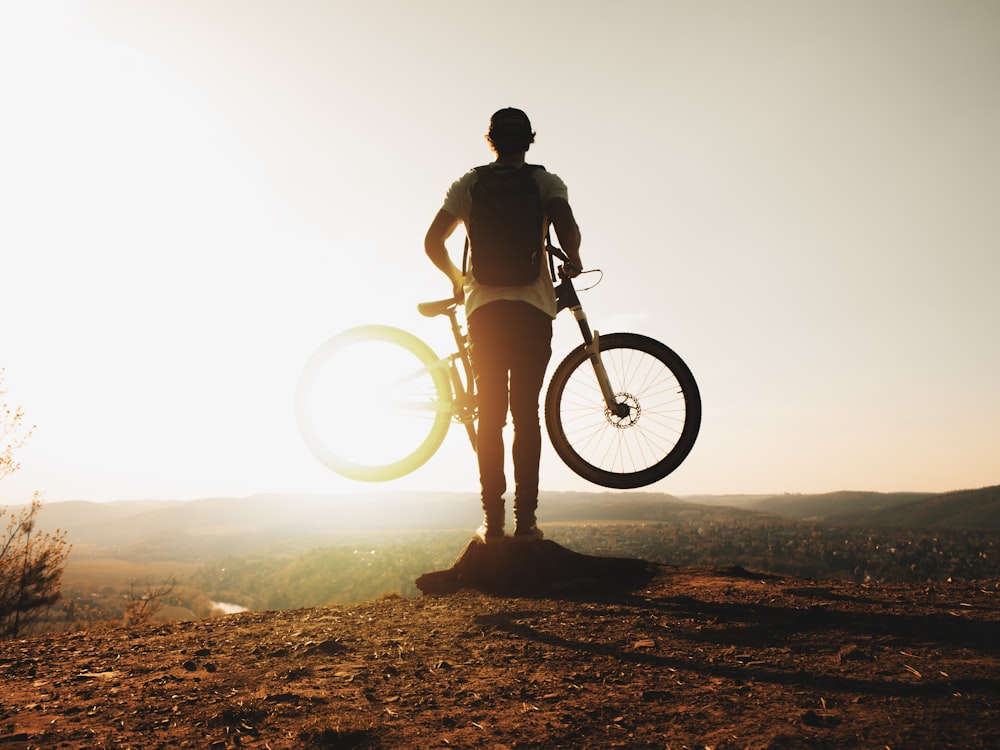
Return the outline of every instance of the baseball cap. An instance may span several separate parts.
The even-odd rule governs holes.
[[[490,121],[489,135],[494,141],[498,140],[503,141],[531,139],[533,135],[530,122],[525,112],[519,109],[508,107],[494,113]]]

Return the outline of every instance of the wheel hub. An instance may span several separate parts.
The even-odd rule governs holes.
[[[609,424],[618,429],[626,429],[635,425],[639,418],[641,413],[641,408],[636,397],[628,393],[623,393],[616,394],[616,401],[617,407],[615,410],[605,407],[605,416]]]

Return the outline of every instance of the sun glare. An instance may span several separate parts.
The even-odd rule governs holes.
[[[321,461],[340,474],[365,481],[384,481],[405,475],[422,465],[440,446],[450,422],[450,396],[447,390],[446,363],[435,362],[434,354],[413,337],[399,330],[383,326],[368,326],[338,334],[321,347],[306,366],[299,383],[296,407],[300,431],[308,446]]]

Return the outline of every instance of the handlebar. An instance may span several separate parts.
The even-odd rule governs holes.
[[[579,305],[579,299],[573,283],[573,277],[566,274],[563,267],[567,267],[575,270],[579,273],[592,273],[577,268],[569,259],[566,253],[560,248],[548,242],[545,249],[552,257],[561,261],[564,266],[553,270],[560,281],[555,286],[558,310]],[[460,296],[451,298],[419,303],[417,307],[421,315],[428,317],[435,317],[439,315],[446,315],[450,317],[455,313],[456,308],[465,302]]]

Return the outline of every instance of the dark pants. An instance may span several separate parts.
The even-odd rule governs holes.
[[[513,301],[495,301],[477,309],[469,318],[469,335],[472,361],[478,393],[478,460],[483,505],[488,520],[503,528],[503,496],[505,489],[503,430],[509,408],[514,427],[512,452],[515,484],[515,514],[519,521],[533,522],[537,501],[541,439],[539,416],[539,397],[551,351],[552,321],[548,315],[528,303]]]

